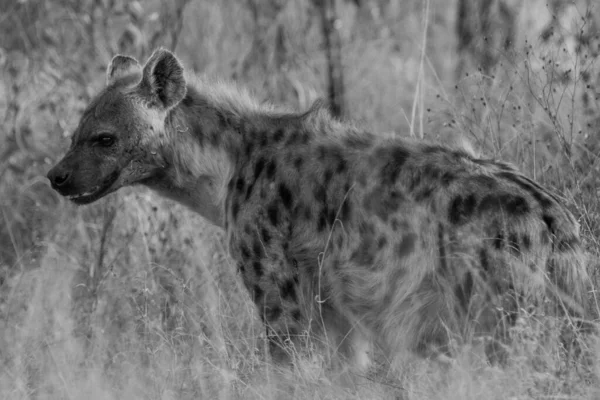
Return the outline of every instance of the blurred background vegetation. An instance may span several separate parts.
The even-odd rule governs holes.
[[[589,255],[593,285],[597,288],[600,220],[598,194],[600,140],[600,5],[591,0],[175,0],[171,2],[111,0],[0,0],[0,339],[0,398],[157,398],[400,398],[404,399],[555,398],[600,398],[599,344],[586,340],[587,357],[565,358],[554,338],[560,333],[525,325],[516,328],[511,368],[500,369],[466,356],[450,372],[416,359],[398,369],[377,368],[368,375],[347,379],[328,368],[327,356],[316,352],[292,372],[280,371],[266,362],[263,330],[223,248],[222,233],[193,214],[140,188],[123,190],[89,207],[77,208],[55,194],[45,180],[45,172],[66,152],[70,135],[90,98],[104,85],[106,64],[117,52],[131,55],[143,62],[156,46],[174,50],[188,68],[202,74],[237,80],[252,90],[260,100],[284,103],[303,111],[318,98],[330,99],[332,110],[377,133],[413,136],[468,148],[479,154],[513,162],[539,182],[554,189],[579,219]]]

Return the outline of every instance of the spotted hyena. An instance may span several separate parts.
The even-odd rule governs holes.
[[[304,113],[291,113],[260,104],[245,91],[234,86],[186,76],[178,59],[167,50],[157,50],[143,67],[133,58],[118,55],[109,64],[107,86],[85,110],[66,156],[47,174],[54,189],[77,204],[89,204],[126,185],[142,184],[191,208],[226,231],[229,251],[268,331],[274,355],[281,356],[279,349],[310,332],[327,338],[345,353],[353,350],[358,362],[364,362],[364,344],[373,341],[391,353],[408,350],[424,355],[448,351],[450,341],[477,335],[502,337],[521,309],[551,303],[567,310],[580,309],[586,279],[576,220],[556,196],[506,163],[476,158],[462,151],[406,139],[378,136],[332,118],[324,107],[317,104]]]

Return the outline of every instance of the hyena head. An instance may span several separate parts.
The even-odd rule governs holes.
[[[183,67],[173,54],[163,49],[158,49],[148,60],[144,67],[131,57],[119,55],[114,57],[107,69],[107,86],[98,94],[85,111],[73,135],[70,149],[61,161],[47,173],[53,188],[77,204],[91,203],[120,188],[150,179],[164,167],[164,161],[156,150],[165,134],[165,119],[170,109],[176,106],[186,95],[186,84],[183,74]]]

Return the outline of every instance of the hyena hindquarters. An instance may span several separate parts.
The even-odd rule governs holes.
[[[547,294],[552,297],[551,304],[560,308],[559,313],[582,313],[584,284],[587,280],[578,235],[578,226],[572,216],[553,195],[504,164],[474,159],[466,154],[439,147],[396,141],[388,146],[373,149],[369,167],[361,169],[373,173],[355,188],[364,211],[358,224],[363,232],[357,233],[351,221],[343,221],[350,254],[344,257],[339,250],[329,280],[340,310],[345,310],[350,319],[370,332],[392,351],[405,348],[424,354],[445,350],[450,339],[486,336],[503,339],[522,309],[546,307]]]

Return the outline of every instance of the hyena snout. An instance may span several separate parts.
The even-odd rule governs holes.
[[[89,204],[120,188],[118,182],[121,170],[119,169],[110,169],[102,168],[101,160],[91,158],[85,162],[81,162],[81,157],[67,156],[50,170],[47,175],[53,189],[70,200],[77,204]]]
[[[50,181],[52,188],[58,191],[66,187],[69,183],[71,179],[72,175],[72,171],[66,168],[60,163],[54,167],[48,172],[47,177]]]

